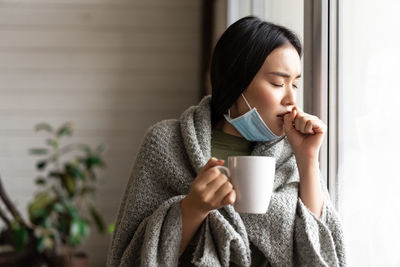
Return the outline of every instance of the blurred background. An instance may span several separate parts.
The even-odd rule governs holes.
[[[93,146],[104,144],[106,149],[102,155],[106,166],[98,172],[98,188],[93,200],[107,227],[114,222],[119,204],[144,133],[149,126],[163,119],[176,118],[188,107],[197,103],[203,96],[211,93],[209,79],[209,65],[213,47],[225,28],[243,16],[251,14],[288,27],[297,33],[304,45],[302,86],[299,91],[299,106],[307,112],[320,116],[330,127],[321,155],[321,167],[332,198],[344,223],[348,252],[349,266],[400,266],[398,239],[400,231],[397,225],[400,218],[400,176],[397,168],[399,117],[396,107],[400,96],[396,79],[400,57],[397,46],[399,39],[392,30],[400,27],[399,19],[395,12],[400,10],[399,2],[388,0],[378,1],[283,0],[63,0],[0,0],[0,172],[3,184],[10,198],[25,219],[29,217],[27,207],[39,190],[34,180],[40,173],[36,165],[40,157],[29,154],[29,149],[41,146],[46,138],[43,132],[36,133],[34,129],[38,123],[45,122],[56,127],[71,121],[74,127],[73,137],[65,138],[66,142],[84,143]],[[89,236],[78,248],[87,253],[90,266],[105,266],[110,233],[100,234],[93,228]]]

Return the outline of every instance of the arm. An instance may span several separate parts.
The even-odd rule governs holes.
[[[317,218],[321,218],[323,205],[324,203],[323,198],[323,194],[321,189],[319,173],[319,167],[318,158],[307,161],[303,163],[298,164],[300,180],[299,194],[302,201],[307,207]]]
[[[344,239],[341,224],[335,210],[330,201],[329,194],[325,186],[321,182],[319,172],[318,156],[327,128],[327,127],[319,118],[305,113],[295,107],[292,112],[285,115],[284,120],[284,128],[295,156],[300,178],[299,193],[299,197],[296,214],[294,240],[296,245],[295,254],[295,259],[298,266],[345,266],[346,262],[344,246]]]
[[[215,158],[211,158],[201,170],[195,180],[193,181],[191,189],[189,193],[181,202],[182,226],[182,238],[179,253],[182,254],[199,227],[208,215],[210,211],[233,203],[236,198],[236,194],[231,183],[229,182],[227,177],[218,170],[212,167],[224,164],[224,160],[218,160]]]
[[[190,208],[190,205],[187,198],[186,198],[181,201],[182,226],[182,238],[179,252],[180,256],[184,251],[198,229],[207,216],[209,214],[207,213],[206,213],[194,211]]]
[[[317,117],[303,112],[296,107],[294,107],[291,113],[286,114],[284,117],[284,129],[295,155],[300,177],[300,197],[304,204],[320,219],[321,215],[323,204],[323,196],[320,185],[318,156],[327,128],[327,126]]]

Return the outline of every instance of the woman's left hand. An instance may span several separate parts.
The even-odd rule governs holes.
[[[284,117],[284,130],[295,154],[297,161],[301,161],[314,160],[318,158],[319,151],[323,141],[327,128],[326,124],[319,119],[318,117],[305,113],[296,107],[294,107],[291,113],[286,114]]]

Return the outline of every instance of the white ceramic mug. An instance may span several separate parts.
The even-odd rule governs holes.
[[[234,202],[234,207],[237,212],[244,213],[256,213],[258,214],[267,212],[270,200],[272,195],[275,173],[275,158],[263,156],[233,156],[228,158],[228,168],[224,166],[217,166],[215,167],[225,172],[233,186],[237,194],[235,204]]]

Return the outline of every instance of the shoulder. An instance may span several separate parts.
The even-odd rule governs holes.
[[[158,122],[150,127],[146,132],[142,141],[141,150],[145,150],[148,153],[155,154],[153,153],[160,154],[170,153],[178,149],[180,149],[183,145],[181,133],[179,120],[175,119],[170,119]]]
[[[176,119],[167,119],[169,120],[164,120],[156,123],[149,127],[144,136],[144,140],[158,140],[156,141],[164,140],[168,139],[180,132],[180,125],[178,120]]]

